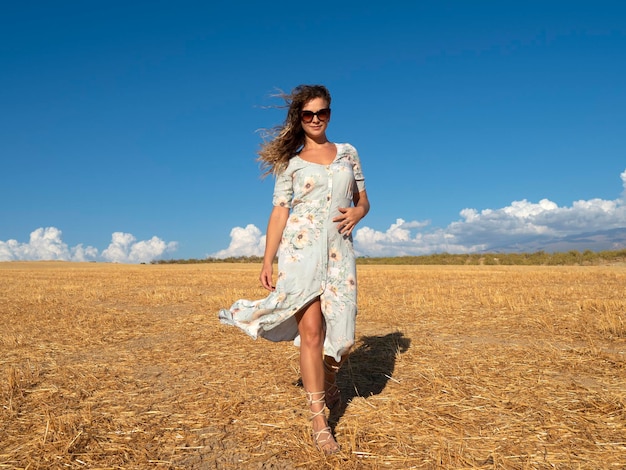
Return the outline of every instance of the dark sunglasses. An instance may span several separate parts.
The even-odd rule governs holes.
[[[331,108],[324,108],[314,112],[306,110],[301,112],[301,120],[306,123],[309,123],[313,121],[314,116],[317,116],[320,121],[326,121],[330,118],[331,112]]]

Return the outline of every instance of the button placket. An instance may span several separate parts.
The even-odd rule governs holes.
[[[330,211],[332,199],[333,179],[333,171],[330,164],[325,167],[327,174],[327,182],[328,180],[327,189],[326,202],[325,207],[326,217],[330,217]],[[323,256],[322,259],[322,271],[324,274],[324,280],[321,287],[321,292],[325,291],[326,285],[326,280],[328,272],[328,256]],[[328,227],[324,223],[324,232],[323,236],[324,250],[325,253],[328,253],[329,246],[328,243]]]

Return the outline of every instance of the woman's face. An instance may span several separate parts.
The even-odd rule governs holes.
[[[314,98],[303,105],[301,113],[301,125],[306,135],[313,138],[324,136],[330,119],[330,112],[327,101],[323,98]],[[314,113],[312,117],[310,113]]]

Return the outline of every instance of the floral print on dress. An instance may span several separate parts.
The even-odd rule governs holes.
[[[357,289],[355,256],[351,236],[342,236],[332,219],[340,214],[339,208],[352,206],[354,193],[365,190],[365,185],[359,157],[355,148],[349,144],[336,144],[337,154],[332,164],[324,165],[308,162],[296,155],[291,158],[286,169],[276,178],[272,205],[290,208],[290,214],[281,238],[278,254],[278,276],[275,290],[264,299],[252,301],[243,299],[235,302],[231,308],[219,310],[219,318],[223,323],[237,326],[254,338],[260,336],[273,341],[294,340],[295,344],[300,345],[295,314],[317,297],[320,297],[322,311],[327,325],[324,346],[324,354],[334,357],[338,362],[354,343]]]

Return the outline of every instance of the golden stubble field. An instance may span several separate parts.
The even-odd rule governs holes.
[[[0,263],[0,468],[309,469],[464,469],[577,469],[626,469],[626,266],[587,267],[489,267],[359,266],[360,309],[355,350],[338,377],[346,405],[332,417],[342,454],[324,458],[311,444],[304,394],[298,383],[298,350],[291,344],[252,340],[237,329],[219,324],[215,312],[238,298],[259,298],[265,295],[257,280],[259,266],[246,264],[138,265],[46,262]]]

